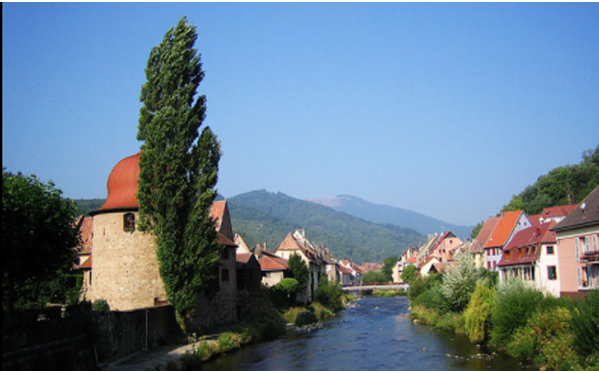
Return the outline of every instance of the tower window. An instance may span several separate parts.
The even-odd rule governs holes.
[[[131,232],[135,230],[135,214],[131,213],[128,213],[124,215],[124,230],[128,232]]]

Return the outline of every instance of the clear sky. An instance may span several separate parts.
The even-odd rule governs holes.
[[[594,149],[599,142],[599,3],[558,4],[336,3],[181,3],[177,4],[145,3],[4,3],[2,7],[2,162],[7,171],[38,175],[44,182],[52,179],[68,198],[105,198],[107,177],[117,161],[138,151],[141,144],[136,140],[140,92],[149,51],[184,14],[197,27],[205,77],[199,91],[208,96],[206,124],[214,130],[222,144],[218,189],[226,198],[261,188],[303,199],[349,194],[374,202],[410,209],[454,224],[474,224],[499,211],[513,196],[555,167],[580,162],[583,150]]]

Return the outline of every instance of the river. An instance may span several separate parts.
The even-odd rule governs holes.
[[[246,346],[241,349],[219,357],[202,365],[203,370],[225,370],[230,371],[253,370],[265,371],[278,370],[310,370],[359,371],[368,370],[385,371],[400,370],[404,371],[415,370],[524,370],[519,361],[498,353],[494,355],[489,351],[470,343],[466,337],[443,331],[425,325],[413,324],[408,313],[408,302],[406,297],[387,298],[367,297],[350,303],[348,309],[341,312],[333,319],[325,321],[322,329],[307,333],[298,333],[290,332],[283,338],[273,341]],[[479,354],[485,354],[493,359],[472,358]]]

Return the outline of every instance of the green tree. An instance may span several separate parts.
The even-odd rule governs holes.
[[[304,291],[308,285],[309,279],[309,268],[298,254],[292,254],[288,261],[288,265],[292,273],[292,277],[298,281],[300,291]]]
[[[414,283],[412,282],[416,279],[417,271],[416,266],[414,265],[407,265],[402,272],[401,279],[409,284]]]
[[[46,302],[56,300],[65,301],[68,289],[63,282],[77,259],[74,249],[79,244],[79,233],[74,223],[77,209],[75,202],[62,198],[62,191],[56,188],[52,180],[45,185],[35,175],[27,176],[9,173],[3,167],[2,200],[2,258],[3,280],[3,309],[11,312],[18,301],[22,306],[42,305]]]
[[[152,48],[145,72],[147,81],[142,87],[140,100],[143,104],[140,113],[137,139],[143,142],[141,148],[138,198],[141,229],[155,233],[160,271],[166,289],[169,302],[174,305],[179,315],[184,316],[195,306],[199,292],[206,287],[215,274],[219,248],[216,242],[216,231],[209,215],[211,206],[217,194],[214,188],[217,180],[220,145],[209,127],[205,127],[200,135],[199,131],[205,117],[206,99],[204,95],[196,96],[197,90],[204,76],[200,56],[194,46],[197,36],[195,26],[189,24],[184,16],[176,26],[168,31],[159,46]]]
[[[392,277],[393,269],[397,263],[398,258],[394,256],[389,256],[383,260],[383,267],[381,270],[385,277],[387,282],[392,281]]]

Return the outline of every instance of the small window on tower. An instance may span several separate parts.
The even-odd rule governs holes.
[[[128,213],[124,215],[124,230],[128,232],[131,232],[135,230],[135,214],[131,213]]]

